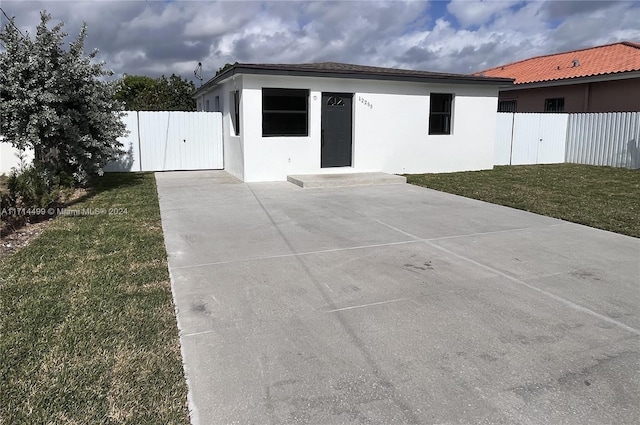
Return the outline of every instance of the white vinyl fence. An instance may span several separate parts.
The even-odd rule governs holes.
[[[16,149],[12,147],[9,143],[3,143],[3,138],[4,137],[0,136],[0,174],[9,174],[12,168],[19,166],[20,160],[20,152]],[[23,158],[26,163],[30,163],[33,159],[33,152],[27,151],[28,152],[23,152],[24,158]]]
[[[224,169],[223,154],[222,123],[222,114],[218,112],[142,111],[127,111],[122,119],[128,130],[128,135],[118,139],[122,144],[126,153],[116,161],[110,163],[105,167],[105,171],[154,171],[177,170]],[[12,168],[19,166],[18,152],[8,144],[0,142],[0,173],[8,174]],[[33,159],[33,152],[26,152],[27,163]]]
[[[640,113],[636,112],[613,113],[549,114],[527,113],[498,113],[496,140],[494,156],[495,165],[516,165],[554,163],[576,163],[594,165],[604,165],[629,168],[640,168]]]
[[[629,168],[636,169],[640,168],[640,112],[627,112],[621,113],[572,114],[570,116],[567,138],[566,162]]]
[[[565,147],[567,123],[567,114],[511,113],[498,113],[497,138],[495,148],[495,165],[521,165],[528,164],[561,163],[565,161]]]
[[[123,121],[130,133],[119,141],[123,143],[126,153],[120,159],[107,165],[104,171],[159,171],[178,170],[223,169],[222,114],[218,112],[136,111],[126,113]]]

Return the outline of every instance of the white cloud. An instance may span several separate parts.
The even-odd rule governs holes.
[[[88,24],[87,52],[98,46],[101,58],[117,73],[156,75],[176,72],[190,79],[197,62],[202,62],[206,79],[228,61],[284,63],[330,61],[452,72],[472,72],[532,56],[626,39],[640,41],[640,5],[636,2],[467,1],[452,0],[449,4],[421,1],[252,2],[214,1],[24,1],[2,0],[2,7],[8,14],[16,16],[19,27],[32,33],[39,20],[39,10],[46,9],[53,15],[53,22],[64,21],[66,32],[76,35],[83,20]]]
[[[510,10],[512,6],[521,2],[517,0],[452,0],[447,6],[447,10],[452,14],[463,27],[478,26],[486,24],[495,16]]]

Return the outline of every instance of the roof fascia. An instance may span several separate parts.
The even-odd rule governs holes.
[[[229,78],[236,74],[236,66],[233,66],[222,73],[213,77],[195,91],[193,93],[191,96],[194,100],[212,90]]]
[[[459,75],[461,76],[444,75],[440,76],[436,75],[423,77],[411,75],[388,75],[344,70],[346,71],[302,70],[274,69],[269,67],[249,66],[238,64],[211,79],[191,95],[194,99],[210,91],[216,86],[236,74],[291,76],[313,77],[324,78],[336,78],[370,80],[394,81],[449,84],[475,84],[505,86],[509,86],[515,80],[508,78]]]
[[[507,78],[487,77],[465,76],[436,75],[423,77],[408,75],[388,75],[362,72],[350,71],[298,70],[275,69],[246,67],[238,64],[237,73],[260,75],[295,76],[329,78],[336,78],[374,80],[393,81],[420,82],[425,83],[429,82],[444,83],[469,84],[505,85],[512,82],[514,79]]]
[[[640,78],[640,71],[629,71],[612,74],[585,77],[568,78],[557,80],[527,83],[515,84],[511,86],[504,86],[500,88],[500,90],[511,91],[537,88],[562,86],[589,83],[623,80],[636,78]]]

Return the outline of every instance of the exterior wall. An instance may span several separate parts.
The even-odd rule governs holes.
[[[222,114],[222,120],[224,148],[224,170],[244,181],[244,159],[243,136],[244,132],[243,127],[246,121],[243,119],[242,82],[242,76],[236,76],[235,79],[228,81],[209,92],[198,98],[199,105],[204,108],[208,99],[211,110],[214,108],[216,95],[220,97],[220,111]],[[240,109],[240,134],[236,137],[232,122],[232,98],[229,94],[236,90],[240,90],[241,94]]]
[[[535,112],[540,113],[544,112],[545,99],[552,98],[565,98],[565,113],[595,112],[613,112],[640,111],[640,78],[587,83],[525,89],[500,91],[499,100],[517,100],[517,112]]]
[[[590,98],[588,112],[636,112],[640,111],[640,77],[634,79],[610,81],[591,84],[590,91]]]
[[[493,160],[498,89],[494,86],[436,84],[326,78],[251,75],[244,75],[241,105],[241,135],[244,152],[244,180],[249,182],[266,181],[283,181],[290,174],[333,173],[379,171],[398,174],[405,173],[446,172],[493,168]],[[352,167],[320,168],[321,103],[322,92],[334,92],[353,93],[353,138]],[[305,137],[262,137],[262,91],[263,87],[309,89],[309,135]],[[430,92],[454,93],[453,130],[451,135],[428,135],[429,107]]]
[[[568,113],[584,111],[585,105],[585,89],[586,83],[582,85],[572,85],[548,87],[503,91],[500,92],[499,100],[517,100],[517,112],[530,112],[541,113],[545,112],[545,99],[552,98],[564,98],[564,112]]]

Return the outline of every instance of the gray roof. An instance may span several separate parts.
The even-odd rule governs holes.
[[[237,63],[228,69],[214,77],[193,93],[194,98],[217,84],[236,74],[254,74],[273,75],[306,76],[337,78],[387,80],[421,82],[458,83],[504,85],[513,83],[513,79],[462,74],[444,73],[425,71],[378,67],[332,62],[322,62],[318,63],[288,64],[249,64]]]

